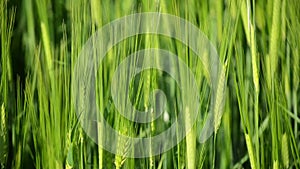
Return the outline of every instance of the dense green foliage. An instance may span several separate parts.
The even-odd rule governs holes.
[[[221,1],[209,0],[78,0],[0,0],[0,32],[1,58],[0,73],[1,77],[0,94],[0,168],[172,168],[264,168],[300,168],[300,91],[299,86],[300,70],[300,3],[296,0],[227,0]],[[158,88],[164,90],[168,101],[166,108],[170,115],[170,122],[165,122],[160,119],[152,123],[139,125],[124,119],[115,108],[111,97],[110,84],[114,71],[123,59],[131,53],[141,49],[156,47],[172,51],[190,67],[200,85],[200,99],[200,116],[187,137],[172,149],[160,155],[147,158],[127,158],[113,154],[104,150],[90,139],[82,129],[75,113],[71,90],[72,72],[80,51],[89,37],[104,25],[115,19],[137,12],[150,12],[168,13],[181,17],[196,25],[216,47],[226,73],[223,78],[226,83],[226,100],[217,100],[217,104],[225,101],[224,110],[221,106],[215,108],[214,135],[206,142],[202,144],[197,141],[210,104],[210,94],[209,77],[203,68],[206,64],[198,61],[188,47],[173,39],[156,35],[139,35],[126,39],[110,50],[100,67],[98,73],[97,98],[100,112],[106,115],[107,121],[117,130],[124,134],[135,136],[147,133],[155,135],[167,129],[174,121],[176,114],[179,110],[180,94],[175,82],[167,75],[157,70],[146,70],[133,79],[130,96],[134,106],[142,110],[148,109],[151,90]],[[118,145],[121,154],[125,153],[124,142]],[[222,119],[219,114],[223,113]]]

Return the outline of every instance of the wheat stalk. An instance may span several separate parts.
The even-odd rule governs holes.
[[[186,107],[185,110],[185,121],[186,125],[185,126],[190,129],[190,131],[186,131],[187,133],[186,139],[187,157],[186,155],[187,161],[187,168],[190,169],[195,169],[196,163],[195,164],[196,156],[196,150],[195,152],[196,146],[196,137],[195,130],[193,126],[191,126],[191,119],[189,107]]]
[[[288,140],[287,135],[285,132],[282,136],[281,142],[282,140],[281,148],[281,152],[283,163],[285,168],[288,168],[289,166],[289,155]]]
[[[0,145],[1,143],[0,152],[0,166],[1,168],[1,164],[5,165],[7,156],[7,136],[6,119],[6,114],[4,104],[4,102],[1,107],[0,122]]]
[[[276,159],[273,163],[273,169],[278,169],[279,168],[279,164],[277,160]]]
[[[252,142],[250,136],[247,134],[245,134],[246,143],[247,147],[250,160],[251,167],[252,169],[256,169],[256,165],[254,153]]]

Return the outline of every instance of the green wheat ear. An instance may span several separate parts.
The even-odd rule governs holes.
[[[0,123],[1,121],[1,134],[7,134],[6,133],[6,115],[5,111],[4,102],[1,107],[1,118],[0,116],[1,120]],[[2,135],[4,136],[6,135]],[[4,138],[5,140],[5,137]]]
[[[214,108],[214,131],[216,134],[220,126],[221,122],[221,120],[223,112],[224,104],[225,94],[224,89],[225,91],[225,76],[226,72],[227,62],[222,66],[221,70],[218,83],[216,94],[216,100]]]
[[[127,159],[127,157],[126,157],[129,151],[130,145],[129,140],[120,138],[118,136],[117,147],[117,155],[115,155],[115,160],[114,162],[116,169],[120,169],[123,165],[124,163]],[[118,127],[124,135],[129,134],[130,130],[129,128],[129,131],[126,127],[124,130],[124,126],[129,126],[128,123],[124,122],[123,123],[120,119],[121,123]]]
[[[270,89],[271,85],[271,81],[274,77],[274,75],[277,69],[278,63],[278,45],[280,30],[280,15],[281,1],[279,0],[274,0],[273,9],[272,20],[272,24],[270,37],[270,41],[269,52],[270,62],[268,63],[270,67],[269,68],[269,73],[268,75],[269,79],[268,85]]]
[[[128,148],[128,142],[123,143],[125,142],[119,140],[117,144],[118,144],[118,149],[119,153],[122,153],[122,155],[116,155],[115,158],[115,162],[114,162],[116,169],[120,169],[123,165],[127,158],[124,156],[127,154]]]
[[[248,45],[252,44],[250,42],[251,37],[250,39],[249,23],[248,21],[249,21],[247,16],[248,16],[247,6],[246,2],[248,1],[244,0],[243,0],[241,4],[241,13],[243,24],[243,25],[245,32],[246,38]]]

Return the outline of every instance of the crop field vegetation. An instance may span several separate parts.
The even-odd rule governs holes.
[[[0,78],[0,169],[21,168],[54,169],[67,168],[132,169],[136,168],[191,169],[229,168],[276,169],[283,168],[300,169],[300,4],[297,0],[118,0],[0,0]],[[112,129],[131,138],[152,138],[167,130],[177,121],[180,113],[184,113],[184,128],[190,128],[183,139],[169,149],[156,155],[150,148],[146,157],[133,158],[136,149],[143,151],[143,147],[134,147],[129,144],[129,140],[116,139],[111,142],[117,152],[115,153],[102,146],[107,134],[102,127],[93,126],[97,132],[97,139],[92,139],[85,130],[76,109],[77,99],[72,89],[74,82],[73,74],[79,57],[87,41],[101,28],[117,19],[133,14],[151,12],[168,14],[179,17],[192,24],[200,30],[215,48],[221,63],[215,95],[212,88],[213,78],[207,68],[210,57],[200,57],[187,46],[174,38],[156,34],[137,34],[121,41],[109,49],[102,61],[96,68],[94,92],[98,112]],[[198,86],[192,93],[198,95],[199,99],[184,99],[183,88],[166,72],[153,68],[142,70],[132,78],[125,72],[121,73],[122,79],[131,78],[128,91],[113,93],[114,89],[122,88],[125,83],[113,84],[114,75],[119,66],[131,53],[150,48],[159,48],[174,54],[189,68]],[[131,103],[135,109],[148,112],[152,109],[157,89],[164,92],[165,102],[156,99],[154,104],[163,104],[163,113],[156,119],[148,123],[139,123],[126,119],[117,107],[113,94],[118,95],[120,104]],[[206,123],[212,125],[206,129],[212,131],[205,141],[201,141],[202,133]],[[195,110],[180,106],[184,103],[191,105],[199,105],[197,118],[192,116]],[[166,64],[172,65],[169,60],[156,60],[157,65]],[[81,101],[87,97],[84,91],[76,95]],[[180,25],[169,25],[169,29],[180,30]],[[89,112],[93,109],[85,106],[82,111]],[[213,120],[208,122],[209,113],[213,113]],[[134,67],[137,62],[131,60],[130,66]],[[88,81],[83,76],[78,83]],[[145,65],[146,56],[139,61]],[[185,79],[183,74],[178,74],[178,78]],[[144,148],[153,145],[150,141]],[[170,138],[166,137],[165,142],[170,142]],[[189,83],[182,79],[179,83]]]

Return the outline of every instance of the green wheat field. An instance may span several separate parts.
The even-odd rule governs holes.
[[[0,168],[51,169],[91,168],[104,169],[121,168],[128,169],[177,169],[246,168],[259,169],[300,168],[300,4],[298,0],[84,0],[0,0],[0,57]],[[181,97],[180,88],[174,79],[161,70],[149,69],[142,71],[131,80],[129,93],[118,93],[127,97],[137,110],[150,110],[151,93],[155,88],[164,91],[167,100],[161,117],[149,123],[139,124],[124,118],[116,108],[110,89],[114,73],[120,63],[130,54],[140,50],[154,47],[167,50],[173,53],[190,68],[200,89],[194,92],[199,94],[199,103],[188,100],[192,104],[199,104],[199,111],[196,122],[181,141],[169,150],[158,155],[153,155],[143,158],[132,158],[127,156],[128,147],[126,143],[116,140],[117,155],[101,147],[102,134],[100,133],[96,142],[91,139],[83,129],[76,113],[72,89],[73,71],[82,48],[91,36],[105,25],[124,16],[142,12],[155,12],[171,14],[187,20],[201,30],[216,48],[224,74],[219,76],[225,85],[224,92],[217,92],[216,98],[212,99],[210,75],[206,70],[206,60],[199,60],[188,47],[175,39],[159,35],[147,34],[136,35],[122,41],[109,50],[101,64],[97,69],[95,90],[98,109],[112,128],[122,134],[132,137],[152,137],[167,130],[176,120],[177,115],[180,111]],[[199,138],[211,107],[213,101],[214,120],[211,124],[213,133],[203,144]],[[188,109],[185,113],[186,120],[190,120]]]

